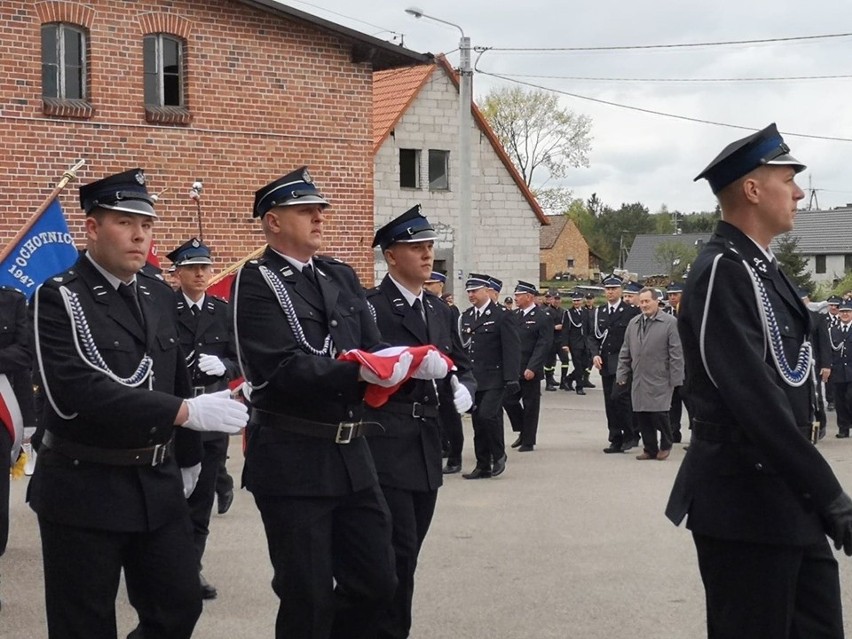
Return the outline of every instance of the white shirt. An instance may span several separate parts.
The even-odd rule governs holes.
[[[136,278],[135,274],[128,282],[125,282],[105,269],[95,261],[88,250],[85,255],[96,269],[103,275],[116,291],[121,284],[126,284],[131,285],[136,283]]]

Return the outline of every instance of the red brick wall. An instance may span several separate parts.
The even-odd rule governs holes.
[[[589,247],[582,234],[573,222],[569,219],[562,230],[552,248],[540,250],[540,263],[545,265],[543,279],[551,279],[558,272],[571,272],[580,279],[593,278],[595,270],[594,265],[590,263]],[[570,270],[567,266],[567,257],[574,258],[574,268]]]
[[[250,216],[255,189],[306,163],[317,184],[332,203],[325,252],[351,263],[368,285],[372,281],[373,179],[370,65],[350,63],[350,48],[332,35],[226,0],[151,0],[137,3],[120,0],[59,1],[3,0],[0,4],[0,238],[0,248],[8,243],[66,170],[82,157],[87,163],[77,176],[82,184],[136,166],[144,167],[152,192],[167,188],[160,201],[156,240],[162,256],[197,232],[195,203],[187,196],[192,183],[200,178],[204,184],[202,203],[205,242],[210,243],[219,266],[230,264],[263,244],[258,222]],[[41,94],[40,24],[56,20],[71,21],[88,27],[89,101],[95,112],[87,119],[45,115]],[[148,124],[143,105],[142,36],[162,29],[185,39],[186,104],[193,118],[189,125]],[[61,199],[76,240],[83,245],[82,219],[76,185],[70,184]]]

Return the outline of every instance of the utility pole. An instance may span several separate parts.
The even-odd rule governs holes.
[[[812,186],[812,176],[810,175],[808,176],[809,182],[808,188],[809,194],[809,199],[808,204],[806,210],[810,211],[813,210],[819,210],[819,206],[817,194],[817,190]],[[814,204],[816,205],[816,209],[814,209]]]

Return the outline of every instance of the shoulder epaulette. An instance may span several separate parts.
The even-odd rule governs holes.
[[[76,269],[72,268],[49,278],[42,284],[50,286],[57,287],[65,285],[77,279],[78,275]]]
[[[0,291],[5,291],[9,292],[16,293],[22,296],[25,296],[23,292],[20,290],[16,288],[10,286],[4,285],[0,285]]]

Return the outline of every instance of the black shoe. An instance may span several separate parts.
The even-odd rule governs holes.
[[[488,470],[483,470],[479,468],[475,468],[471,473],[466,473],[462,475],[464,479],[472,479],[470,480],[485,478],[492,478],[492,473]]]
[[[596,388],[596,386],[594,384],[587,380],[586,379],[583,383],[583,386],[586,388]]]
[[[462,467],[461,463],[455,464],[457,463],[450,463],[449,460],[443,468],[442,473],[446,475],[459,473],[461,471]]]
[[[532,445],[522,445],[518,448],[518,452],[530,452],[534,450],[534,446]]]
[[[560,389],[566,391],[572,391],[574,390],[574,386],[573,382],[564,382],[560,384]]]
[[[209,600],[216,599],[218,594],[216,588],[211,585],[207,581],[204,577],[203,574],[199,573],[199,577],[200,581],[202,600]]]
[[[522,441],[521,436],[518,436],[516,440],[511,444],[511,448],[517,448],[522,445]]]
[[[505,454],[499,459],[494,461],[493,464],[491,473],[492,477],[497,477],[505,471],[507,459],[507,457]]]
[[[680,430],[676,430],[672,432],[672,442],[675,443],[681,443],[682,441],[682,434]]]
[[[633,438],[629,440],[626,440],[622,446],[622,450],[627,451],[637,446],[638,446],[639,442],[638,438]]]
[[[609,447],[603,449],[603,452],[607,454],[619,453],[623,453],[625,452],[621,445],[617,445],[612,442]]]
[[[849,438],[850,435],[848,430],[844,431],[841,431],[836,434],[836,438]]]
[[[217,510],[218,514],[223,514],[227,513],[231,506],[233,502],[234,498],[234,494],[233,490],[229,490],[229,491],[219,494],[218,499],[218,503]]]
[[[545,391],[554,391],[558,390],[558,386],[554,383],[554,384],[547,383],[545,387]]]
[[[576,394],[579,395],[586,395],[582,385],[578,385],[576,388]]]

